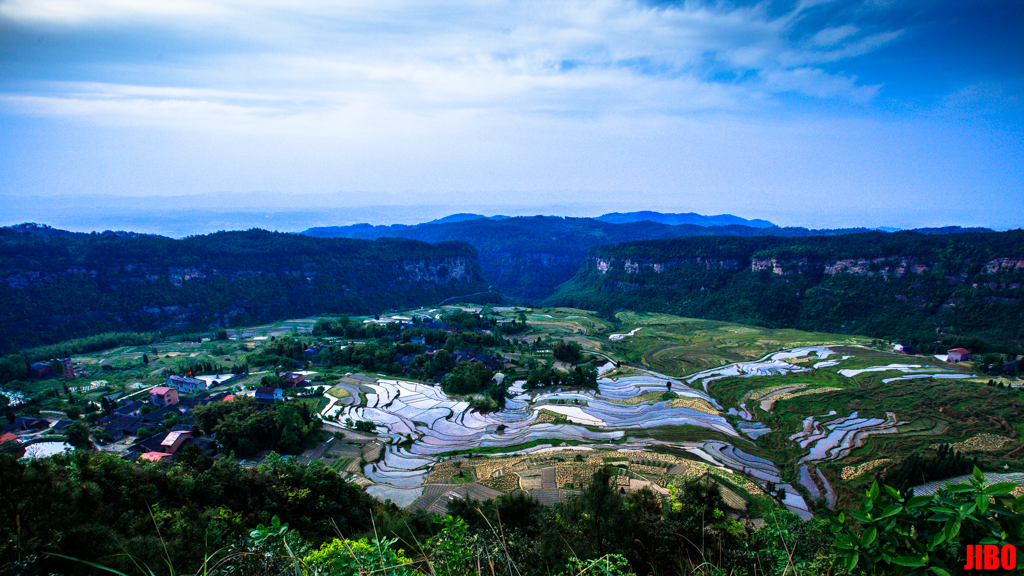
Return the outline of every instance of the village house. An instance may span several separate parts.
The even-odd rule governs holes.
[[[308,385],[308,383],[302,374],[291,372],[280,375],[280,377],[283,381],[286,388],[291,388]]]
[[[183,443],[191,437],[191,433],[187,431],[171,431],[164,439],[161,443],[161,451],[173,455],[180,449]]]
[[[947,361],[953,363],[970,360],[970,351],[964,348],[956,348],[947,351]]]
[[[46,362],[36,362],[31,365],[30,376],[33,379],[45,379],[53,377],[53,372],[51,364]]]
[[[62,376],[66,378],[76,378],[76,373],[75,368],[71,358],[64,358],[62,359],[58,359],[63,368]]]
[[[241,377],[241,374],[218,374],[216,375],[205,375],[195,376],[196,379],[204,381],[206,384],[207,388],[213,387],[230,383]]]
[[[112,414],[127,415],[138,415],[138,413],[145,404],[143,402],[135,400],[137,401],[130,401],[120,406],[112,411]]]
[[[265,387],[258,387],[255,392],[255,397],[257,404],[264,405],[272,404],[276,401],[283,400],[283,394],[282,389]]]
[[[22,432],[42,431],[49,429],[51,424],[48,420],[37,418],[22,416],[17,416],[13,423],[3,426],[0,430],[13,433]]]
[[[178,403],[178,392],[176,389],[165,386],[151,388],[149,395],[151,403],[158,406],[168,406]]]
[[[173,375],[165,379],[165,386],[175,388],[182,393],[193,394],[207,389],[207,383],[203,380],[186,376]]]
[[[102,426],[103,431],[110,436],[113,441],[117,441],[127,436],[137,436],[139,429],[143,427],[142,418],[135,415],[114,413],[102,418],[96,422]]]

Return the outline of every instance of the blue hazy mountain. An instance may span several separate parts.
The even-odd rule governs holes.
[[[608,213],[595,218],[600,221],[619,224],[646,221],[676,226],[690,224],[706,227],[711,226],[723,226],[738,225],[756,228],[766,228],[777,227],[774,223],[761,219],[749,220],[729,214],[709,216],[692,213],[662,213],[650,211],[640,211],[623,213],[618,212]]]

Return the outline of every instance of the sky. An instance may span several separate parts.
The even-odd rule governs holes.
[[[182,234],[253,225],[299,230],[311,225],[412,222],[456,212],[585,216],[642,210],[734,215],[811,228],[956,226],[1024,227],[1024,4],[1021,0],[706,2],[430,0],[317,1],[299,0],[0,0],[0,225],[34,221],[72,229],[131,229]]]

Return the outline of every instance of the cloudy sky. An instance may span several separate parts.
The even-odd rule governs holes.
[[[1024,6],[1021,0],[706,2],[430,0],[401,1],[213,0],[0,0],[0,201],[9,207],[0,225],[35,219],[61,226],[74,213],[163,205],[169,211],[211,206],[245,212],[328,208],[341,225],[345,207],[396,206],[376,221],[402,221],[402,206],[433,206],[442,212],[597,214],[648,209],[670,212],[726,213],[807,227],[974,225],[1013,229],[1024,225]]]

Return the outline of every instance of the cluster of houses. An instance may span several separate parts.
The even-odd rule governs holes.
[[[490,371],[496,371],[500,370],[505,366],[502,357],[486,353],[477,353],[472,351],[460,350],[454,350],[451,355],[454,366],[461,362],[482,362]],[[417,354],[407,354],[405,355],[397,354],[394,361],[399,364],[406,373],[410,370]],[[441,344],[435,344],[428,347],[424,354],[429,359],[433,359],[437,351],[443,347]],[[425,345],[422,338],[413,338],[411,342]],[[445,374],[436,374],[435,377],[439,379]]]
[[[153,387],[149,392],[148,402],[137,400],[121,400],[117,408],[113,409],[110,414],[97,420],[96,424],[114,441],[131,436],[138,436],[140,430],[163,426],[169,415],[174,416],[178,423],[173,427],[172,431],[193,431],[195,424],[190,412],[193,408],[222,400],[228,395],[224,394],[211,395],[207,392],[201,392],[191,397],[179,397],[178,390],[164,386]]]
[[[211,438],[202,436],[191,414],[193,408],[220,401],[232,401],[235,395],[224,393],[211,395],[207,390],[210,384],[207,379],[178,376],[172,376],[165,379],[167,385],[151,388],[146,399],[131,400],[123,397],[109,414],[98,419],[94,424],[108,436],[110,441],[117,441],[129,437],[136,437],[147,429],[163,429],[170,415],[176,423],[169,429],[140,439],[126,450],[123,457],[131,459],[138,457],[152,462],[171,459],[189,445],[197,445],[205,454],[215,453],[215,443]],[[14,422],[1,428],[0,443],[11,441],[19,443],[41,432],[50,431],[59,432],[73,421],[63,419],[53,424],[48,419],[19,416]],[[254,392],[257,405],[268,405],[283,400],[283,389],[261,387]],[[287,374],[285,380],[292,386],[308,384],[300,374]]]
[[[70,358],[61,358],[51,362],[35,362],[30,367],[30,377],[33,379],[48,379],[60,376],[66,378],[76,378],[76,367]]]

